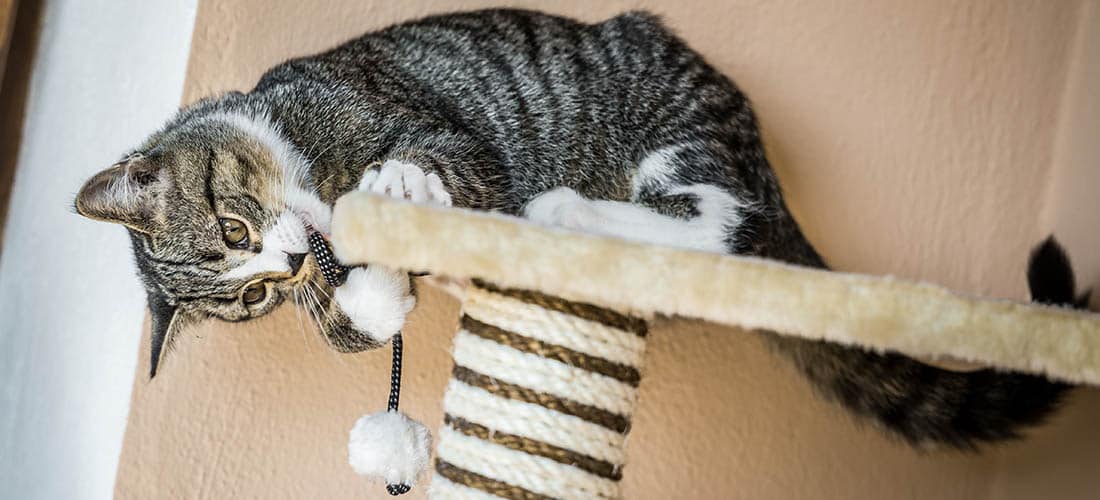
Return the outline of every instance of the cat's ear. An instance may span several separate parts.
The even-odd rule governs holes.
[[[74,205],[79,214],[92,219],[122,224],[140,232],[147,232],[154,200],[151,188],[160,178],[160,170],[141,154],[131,156],[94,176],[85,183],[76,198]]]
[[[148,302],[151,313],[151,338],[150,379],[154,379],[161,364],[172,348],[175,340],[183,329],[189,326],[194,322],[192,316],[177,306],[169,304],[163,297],[150,293]]]

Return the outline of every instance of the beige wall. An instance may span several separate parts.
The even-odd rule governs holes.
[[[1041,226],[1054,231],[1073,254],[1079,278],[1085,283],[1096,287],[1100,282],[1100,159],[1100,62],[1100,2],[1086,2],[1078,19],[1077,36],[1061,109],[1050,178]],[[1002,499],[1058,498],[1075,494],[1086,498],[1085,491],[1096,497],[1100,494],[1100,431],[1096,428],[1100,413],[1100,390],[1086,395],[1078,395],[1073,410],[1057,418],[1052,424],[1038,432],[1027,446],[1006,450],[995,486],[995,497]],[[1092,310],[1097,310],[1100,303],[1100,293],[1094,293]]]
[[[1100,173],[1100,69],[1100,2],[1093,1],[1085,3],[1078,18],[1077,33],[1058,124],[1052,167],[1041,226],[1056,232],[1076,258],[1075,266],[1084,283],[1100,288]],[[1094,310],[1100,309],[1100,289],[1093,297]]]
[[[511,2],[595,21],[629,8],[647,7],[665,15],[670,25],[741,85],[754,102],[764,126],[767,145],[796,214],[825,256],[839,268],[931,280],[975,293],[1024,298],[1023,268],[1029,246],[1055,228],[1095,279],[1100,272],[1095,231],[1095,195],[1082,183],[1096,178],[1096,114],[1073,111],[1095,105],[1097,38],[1077,37],[1099,13],[1080,2],[914,2],[718,1],[701,2]],[[1065,479],[1064,497],[1100,488],[1078,465],[1100,446],[1100,435],[1088,426],[1100,415],[1100,395],[1083,391],[1054,423],[1034,438],[979,457],[915,453],[854,422],[835,406],[821,402],[788,366],[767,354],[755,338],[701,322],[662,322],[655,326],[625,482],[630,498],[1028,498],[1014,493],[1054,478]],[[153,385],[146,382],[140,366],[116,489],[121,498],[383,498],[382,489],[355,477],[345,462],[346,431],[359,414],[380,409],[386,389],[387,353],[340,355],[327,351],[311,327],[288,310],[246,325],[208,324],[184,339]],[[421,14],[502,3],[474,1],[369,2],[341,0],[322,8],[307,2],[203,0],[200,5],[184,102],[221,90],[248,89],[265,68],[288,57],[320,50],[362,31]],[[441,419],[439,401],[450,365],[448,351],[459,304],[427,286],[405,336],[409,356],[403,407],[435,428]]]

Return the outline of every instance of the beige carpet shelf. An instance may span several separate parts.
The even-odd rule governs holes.
[[[376,263],[447,276],[481,278],[503,286],[535,290],[569,299],[644,315],[673,315],[785,334],[898,351],[920,358],[947,357],[1014,370],[1041,373],[1070,382],[1100,385],[1100,315],[1009,301],[984,299],[956,293],[939,286],[891,278],[815,270],[763,260],[664,248],[538,226],[516,218],[461,210],[420,206],[355,192],[337,201],[333,222],[333,240],[337,257],[348,263]]]

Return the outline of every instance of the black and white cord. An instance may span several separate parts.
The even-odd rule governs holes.
[[[350,269],[340,263],[333,254],[331,247],[322,234],[312,230],[308,236],[308,241],[323,277],[330,286],[337,287],[342,285],[346,280]],[[398,411],[400,392],[402,361],[402,337],[400,331],[391,338],[392,358],[390,388],[387,409],[392,412]],[[386,488],[388,493],[395,496],[407,493],[412,487],[408,484],[387,484]]]

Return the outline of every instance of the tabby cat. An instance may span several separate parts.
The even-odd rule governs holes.
[[[758,256],[818,268],[826,266],[792,218],[765,155],[755,117],[744,94],[651,15],[634,11],[593,25],[530,11],[491,10],[430,17],[373,32],[317,55],[291,60],[269,70],[249,93],[232,92],[193,103],[115,165],[89,179],[74,203],[79,214],[127,226],[153,317],[151,377],[180,330],[205,317],[239,322],[266,314],[292,296],[318,320],[324,338],[336,351],[355,352],[384,345],[401,327],[415,301],[408,274],[379,266],[352,269],[345,284],[332,290],[322,280],[305,241],[309,230],[327,233],[332,205],[340,195],[358,188],[409,200],[520,215],[541,223],[696,250]],[[883,354],[802,339],[770,338],[823,393],[917,446],[944,444],[962,448],[1014,436],[1021,426],[1036,422],[1052,408],[1065,387],[1039,377],[986,370],[960,374],[935,368],[897,354]]]

